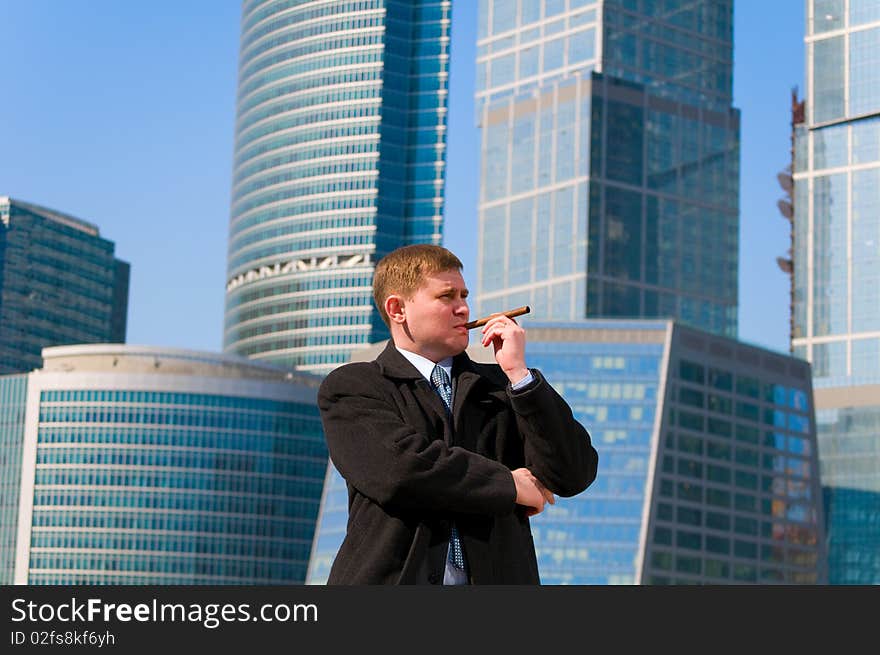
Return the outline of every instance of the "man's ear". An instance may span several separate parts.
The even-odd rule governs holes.
[[[400,296],[393,294],[386,298],[384,305],[386,313],[392,323],[402,324],[406,321],[405,310],[405,304],[404,299]]]

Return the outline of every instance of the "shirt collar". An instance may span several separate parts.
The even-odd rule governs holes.
[[[413,365],[426,380],[431,381],[431,374],[434,368],[435,363],[428,359],[418,354],[406,350],[399,347],[395,344],[395,348]],[[453,357],[448,357],[436,363],[437,365],[441,366],[452,380],[452,371]]]

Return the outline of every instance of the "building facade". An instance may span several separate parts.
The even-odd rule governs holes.
[[[17,526],[21,465],[21,451],[24,437],[27,388],[27,374],[0,376],[0,585],[12,584]]]
[[[322,374],[347,360],[352,351],[389,336],[372,303],[371,288],[373,265],[386,253],[404,244],[441,242],[447,108],[450,0],[351,0],[292,2],[288,0],[244,0],[243,5],[224,334],[224,351]]]
[[[737,336],[739,145],[739,111],[732,107],[733,0],[674,0],[661,3],[650,0],[546,0],[541,2],[482,0],[479,5],[476,101],[481,137],[481,183],[479,201],[478,316],[527,303],[538,320],[578,320],[587,317],[669,317],[720,335]]]
[[[120,343],[125,342],[130,265],[114,257],[114,243],[101,237],[96,226],[54,210],[2,196],[0,200],[0,374],[25,373],[40,367],[40,354],[43,347],[79,343]]]
[[[545,584],[817,584],[828,582],[809,363],[801,360],[667,321],[588,320],[577,322],[529,324],[527,358],[567,400],[579,421],[589,430],[600,459],[599,475],[587,491],[572,498],[562,498],[531,520],[541,580]],[[324,582],[345,532],[348,505],[345,483],[330,464],[307,582],[314,585]],[[487,362],[485,349],[471,346],[471,356]],[[373,359],[376,348],[364,352],[358,359]]]
[[[26,376],[0,377],[0,420],[18,431],[4,431],[3,468],[21,472],[16,486],[3,480],[2,562],[14,568],[2,573],[16,584],[301,584],[305,578],[328,456],[315,401],[319,379],[233,356],[162,348],[106,345],[78,345],[44,349],[44,367]],[[17,500],[12,558],[7,517],[13,491]]]
[[[829,579],[832,584],[880,584],[880,245],[880,59],[880,0],[806,0],[807,26],[805,40],[807,89],[804,122],[795,126],[793,271],[794,275],[793,354],[810,361],[813,370],[822,485],[826,496],[829,545]]]

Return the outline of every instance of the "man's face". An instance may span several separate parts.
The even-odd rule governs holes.
[[[468,292],[461,274],[458,270],[450,270],[427,276],[422,285],[411,297],[403,300],[405,319],[403,328],[410,341],[408,348],[435,362],[447,357],[456,355],[466,350],[469,340],[468,330],[463,325],[469,321],[469,310],[466,300]]]

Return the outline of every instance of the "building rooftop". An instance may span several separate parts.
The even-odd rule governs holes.
[[[57,222],[87,233],[93,236],[100,236],[98,226],[67,214],[31,203],[26,202],[15,199],[8,196],[0,196],[0,206],[7,205],[14,205],[50,220]]]
[[[237,355],[154,346],[143,346],[123,344],[79,344],[43,348],[43,372],[76,372],[161,373],[167,375],[183,375],[242,378],[284,382],[295,382],[311,387],[319,386],[321,377],[251,360]]]

